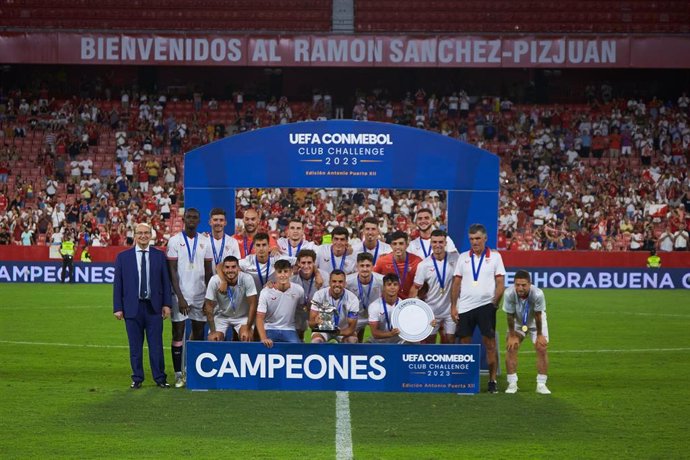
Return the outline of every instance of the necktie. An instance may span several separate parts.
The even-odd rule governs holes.
[[[147,251],[141,251],[141,259],[140,282],[140,289],[139,296],[142,300],[148,298],[148,289],[147,291],[148,281],[147,259],[146,257]]]

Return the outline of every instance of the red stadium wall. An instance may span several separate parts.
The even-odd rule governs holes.
[[[604,267],[637,268],[646,267],[647,252],[610,252],[576,251],[561,252],[555,251],[501,251],[505,265],[512,268],[547,267],[583,267],[600,268]],[[49,259],[49,246],[2,246],[0,250],[0,261],[49,261],[57,259]],[[690,252],[676,252],[672,253],[661,253],[663,268],[690,268]],[[114,262],[116,255],[127,248],[121,247],[90,248],[93,262],[107,263]],[[76,260],[80,257],[80,252],[76,253]]]

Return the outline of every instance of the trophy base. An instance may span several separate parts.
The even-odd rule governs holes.
[[[333,334],[338,335],[339,333],[339,329],[320,329],[316,328],[318,329],[312,329],[312,332],[325,333],[329,334]]]

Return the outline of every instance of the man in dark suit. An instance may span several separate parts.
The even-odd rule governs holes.
[[[165,371],[162,338],[163,320],[171,315],[171,287],[166,258],[163,252],[149,246],[151,235],[151,226],[142,223],[137,225],[135,231],[135,247],[122,252],[117,256],[113,294],[113,306],[114,316],[119,320],[124,319],[129,342],[132,377],[131,389],[139,389],[144,379],[143,364],[143,342],[145,331],[148,344],[150,364],[154,380],[159,388],[169,388]]]

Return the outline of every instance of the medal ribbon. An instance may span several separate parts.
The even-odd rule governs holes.
[[[524,304],[521,304],[521,305],[523,309],[523,326],[526,326],[527,324],[530,306],[529,305],[529,298],[528,296],[525,300]]]
[[[377,240],[375,251],[373,257],[373,264],[377,264],[376,263],[378,257],[379,249],[380,242]],[[362,252],[367,252],[368,254],[368,251],[364,243],[363,242],[362,248]]]
[[[365,298],[364,294],[364,290],[361,282],[358,275],[357,279],[359,295],[359,298],[362,305],[362,308],[366,310],[368,306],[369,302],[370,295],[374,282],[373,275],[371,275],[371,278]]]
[[[292,246],[290,242],[290,240],[288,240],[287,243],[288,248],[289,256],[292,257]],[[296,254],[299,253],[300,250],[303,243],[303,240],[301,240],[297,247],[295,252]]]
[[[420,245],[425,258],[428,257],[431,253],[431,244],[429,244],[429,248],[428,253],[424,245],[424,240],[420,235]]]
[[[381,300],[383,309],[388,330],[389,331],[393,330],[392,329],[392,325],[388,314],[387,305],[384,295],[383,297],[382,295]],[[393,306],[397,306],[398,303],[400,299],[398,298]]]
[[[340,324],[340,314],[345,297],[345,293],[344,291],[341,297],[340,296],[339,302],[337,306],[337,312],[334,316],[336,326]],[[335,300],[331,295],[331,305],[336,306],[336,304]]]
[[[248,248],[248,240],[246,236],[243,238],[244,252],[244,256],[246,257],[251,254],[254,244],[254,243],[253,239],[251,243]]]
[[[214,241],[215,241],[215,238],[211,235],[210,241],[211,243],[213,254],[214,261],[217,266],[220,263],[223,256],[226,235],[224,233],[219,253],[217,254]]]
[[[405,259],[403,274],[401,278],[400,274],[397,261],[396,261],[394,256],[392,260],[394,269],[400,281],[401,287],[405,282],[409,266],[409,253],[406,252]]]
[[[233,312],[236,312],[236,308],[237,308],[233,289],[228,285],[227,291],[227,295],[230,301],[231,309],[232,307]]]
[[[332,268],[334,270],[336,269],[335,256],[333,252],[332,245],[330,248],[330,252]],[[343,270],[344,265],[345,261],[346,253],[344,253],[341,259],[339,270]]]
[[[255,264],[260,281],[262,289],[264,285],[268,281],[270,268],[271,260],[270,255],[266,264],[266,277],[265,282],[263,277],[262,277],[260,265],[258,259],[259,258],[255,258]]]
[[[437,263],[436,258],[432,256],[432,259],[434,266],[436,274],[437,280],[439,283],[442,290],[445,288],[445,284],[447,264],[447,251],[444,256],[443,267],[443,275],[441,276]]]
[[[198,234],[197,233],[194,237],[193,250],[190,250],[190,247],[189,242],[187,236],[185,232],[182,232],[188,254],[188,256],[190,264],[193,264],[195,258],[197,247],[198,238]]]
[[[483,252],[479,261],[479,263],[475,270],[474,252],[470,251],[471,257],[472,269],[473,279],[476,283],[477,282],[483,261],[486,254],[486,251]]]

